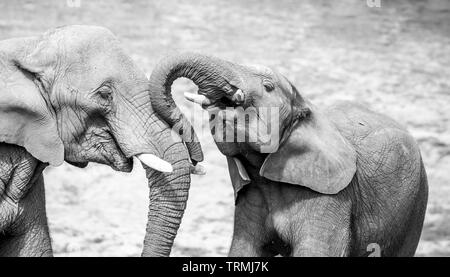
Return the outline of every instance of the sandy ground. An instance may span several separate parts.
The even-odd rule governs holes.
[[[360,101],[404,123],[419,142],[429,177],[430,195],[423,233],[417,252],[419,256],[450,256],[450,2],[446,1],[393,1],[381,0],[382,8],[368,8],[366,1],[226,0],[176,1],[172,0],[150,1],[81,1],[80,8],[70,8],[65,1],[13,1],[0,0],[0,39],[37,34],[56,26],[71,24],[105,25],[118,35],[127,51],[143,70],[149,73],[160,58],[169,53],[188,50],[211,54],[240,63],[258,63],[271,66],[286,75],[305,96],[319,105],[343,99]],[[118,173],[107,167],[93,164],[84,170],[65,165],[46,170],[47,209],[56,256],[138,256],[141,250],[146,220],[148,190],[143,170],[139,165],[131,174]],[[232,235],[233,195],[224,159],[216,149],[209,135],[201,138],[204,150],[208,175],[201,177],[194,176],[187,210],[172,252],[172,256],[223,256],[227,254]],[[182,79],[176,82],[173,90],[184,110],[191,108],[179,95],[186,90],[195,92],[195,86],[189,81]]]

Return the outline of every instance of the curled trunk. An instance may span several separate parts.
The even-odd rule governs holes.
[[[231,69],[231,63],[218,59],[197,54],[183,54],[172,56],[167,58],[157,65],[150,78],[151,103],[154,109],[170,126],[176,130],[180,130],[180,134],[188,149],[192,161],[195,163],[203,160],[203,155],[200,144],[194,130],[189,122],[176,105],[171,94],[171,85],[177,78],[184,77],[191,79],[199,88],[199,93],[207,95],[212,98],[220,98],[224,93],[230,95],[236,91],[236,75]]]
[[[150,96],[153,110],[173,129],[178,131],[188,150],[191,160],[194,164],[203,160],[203,155],[200,144],[194,130],[189,122],[176,105],[171,94],[171,86],[177,78],[184,77],[191,79],[199,88],[199,94],[206,95],[210,98],[215,100],[235,94],[240,83],[240,76],[239,67],[226,61],[197,54],[182,54],[169,57],[159,63],[153,71],[150,80]],[[189,172],[189,161],[172,159],[181,151],[185,151],[181,142],[170,146],[164,146],[164,159],[172,162],[175,170],[172,174],[162,174],[149,170],[147,171],[150,187],[150,203],[149,218],[144,246],[143,256],[165,256],[169,253],[185,208],[188,195],[190,177]],[[169,136],[170,130],[165,130],[169,133],[161,138]]]

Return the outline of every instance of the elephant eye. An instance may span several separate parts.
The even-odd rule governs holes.
[[[265,79],[264,81],[263,79],[263,85],[265,88],[267,92],[269,92],[273,90],[275,89],[273,88],[275,88],[273,83],[269,80]]]
[[[104,100],[109,101],[113,100],[112,99],[112,91],[110,87],[108,86],[101,86],[96,92],[97,95]]]

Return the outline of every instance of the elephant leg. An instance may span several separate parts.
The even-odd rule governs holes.
[[[304,230],[297,232],[294,236],[294,241],[291,254],[292,257],[341,257],[349,255],[350,235],[349,229],[343,226],[339,226],[334,230],[330,231],[326,228],[316,226],[312,227],[308,227],[309,231]],[[333,234],[328,236],[327,232]]]
[[[264,245],[265,247],[266,240],[263,239],[260,234],[263,232],[258,225],[253,222],[248,222],[248,225],[254,227],[254,230],[250,227],[243,227],[235,221],[235,227],[232,241],[229,253],[229,257],[254,257],[273,256],[270,252],[266,251]]]
[[[302,189],[298,196],[299,202],[290,209],[283,217],[290,219],[287,228],[283,228],[288,232],[282,233],[281,237],[288,237],[291,242],[292,249],[291,256],[297,257],[306,256],[317,256],[324,257],[329,256],[333,257],[340,256],[348,256],[350,251],[351,243],[351,210],[352,206],[348,189],[336,195],[323,195],[310,191]]]
[[[0,256],[17,256],[34,257],[51,256],[53,255],[46,214],[45,203],[45,193],[43,176],[41,174],[35,183],[36,184],[32,184],[30,190],[21,202],[21,206],[18,208],[22,210],[16,221],[2,234],[0,236]]]
[[[229,257],[251,257],[272,256],[277,255],[268,249],[267,245],[270,245],[271,237],[266,226],[266,220],[267,216],[264,209],[259,206],[256,201],[252,201],[249,196],[244,199],[241,199],[237,205],[235,211],[234,230],[233,237],[229,253]],[[247,196],[251,193],[249,191],[246,195]]]

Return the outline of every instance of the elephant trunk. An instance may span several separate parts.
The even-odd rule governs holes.
[[[142,161],[147,176],[150,192],[148,220],[142,256],[169,256],[173,241],[180,225],[188,197],[188,193],[190,186],[190,164],[188,152],[178,136],[173,135],[170,128],[153,110],[151,106],[149,92],[146,85],[142,88],[136,88],[142,91],[135,97],[133,102],[125,101],[118,108],[116,112],[121,120],[112,121],[116,139],[127,157],[136,156],[140,154],[151,154],[169,163],[174,171],[163,172],[150,168]]]
[[[151,103],[154,109],[168,124],[176,130],[180,130],[180,134],[188,149],[192,160],[196,162],[203,160],[203,156],[198,139],[190,123],[176,105],[171,94],[171,85],[177,78],[184,77],[191,79],[199,88],[199,93],[207,95],[211,98],[219,99],[224,95],[231,95],[236,91],[237,85],[238,75],[232,70],[234,66],[229,62],[215,58],[197,54],[182,54],[168,57],[157,65],[150,78]]]
[[[173,173],[165,173],[159,172],[146,168],[146,171],[150,190],[148,219],[142,256],[167,256],[169,255],[186,206],[190,185],[190,178],[188,154],[185,148],[181,142],[176,142],[169,145],[167,142],[162,144],[165,151],[164,160],[170,161],[174,169]],[[163,132],[163,138],[171,135],[169,128]]]

